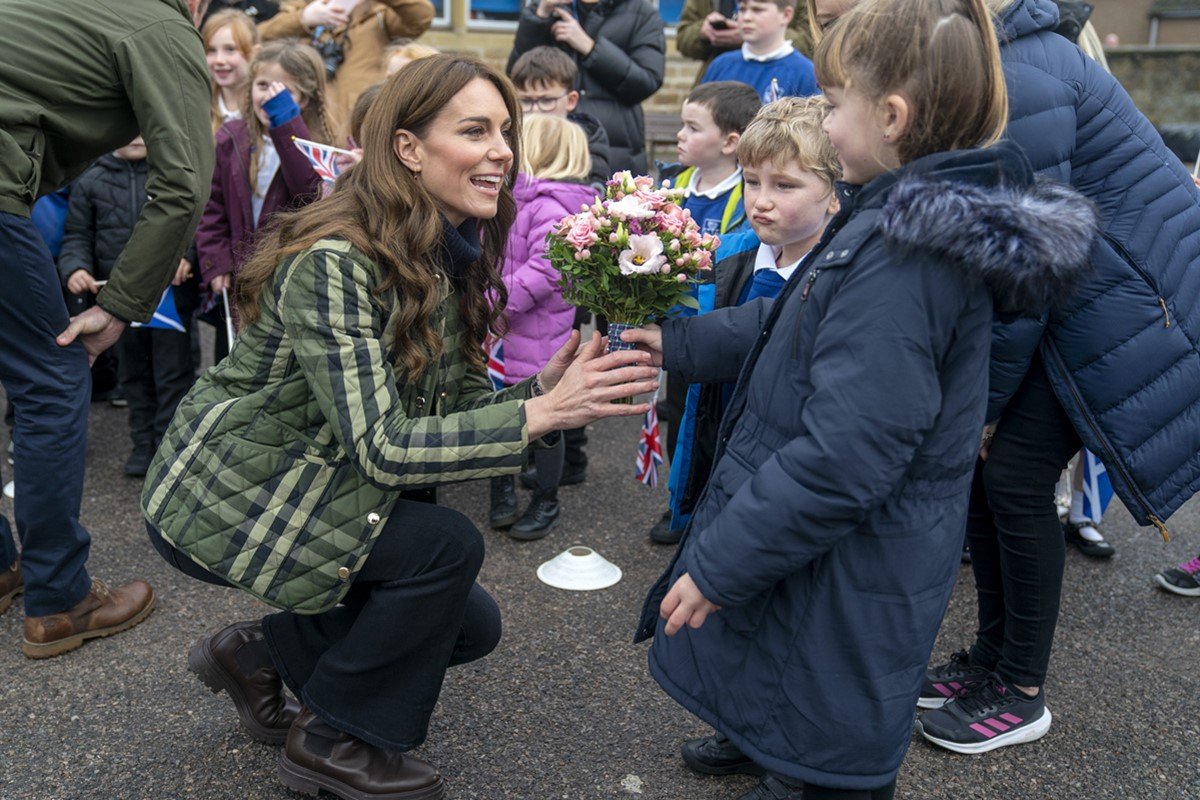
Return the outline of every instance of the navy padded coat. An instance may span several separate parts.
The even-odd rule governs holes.
[[[1087,202],[1065,187],[1031,186],[1032,170],[1017,148],[1004,144],[992,148],[928,156],[845,195],[842,210],[775,302],[761,300],[663,324],[664,367],[689,382],[738,382],[720,428],[711,476],[671,565],[648,596],[637,636],[655,636],[649,656],[651,674],[675,700],[725,734],[760,766],[808,782],[845,789],[876,789],[894,779],[910,740],[915,707],[928,659],[957,573],[969,491],[986,405],[993,304],[988,289],[1005,307],[1042,310],[1074,288],[1065,273],[1085,267],[1096,220]],[[706,598],[722,607],[700,627],[664,636],[657,610],[668,587],[686,571]]]
[[[1200,488],[1200,195],[1186,171],[1117,81],[1073,44],[1053,32],[1059,12],[1052,0],[1017,0],[1000,20],[1001,54],[1010,96],[1009,137],[1022,147],[1038,173],[1069,183],[1098,207],[1100,236],[1090,256],[1094,274],[1066,304],[1040,321],[1025,319],[995,329],[988,420],[996,420],[1023,378],[1039,345],[1054,389],[1085,445],[1104,461],[1115,490],[1140,524],[1162,523]]]

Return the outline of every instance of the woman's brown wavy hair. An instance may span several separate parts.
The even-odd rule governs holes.
[[[507,295],[499,270],[508,232],[517,211],[511,188],[520,159],[519,143],[520,108],[514,88],[505,76],[475,57],[441,54],[414,61],[387,80],[366,116],[362,129],[363,160],[340,177],[331,196],[293,212],[279,215],[238,277],[237,306],[246,325],[254,322],[261,314],[260,297],[282,262],[324,238],[345,239],[383,269],[386,277],[376,294],[383,296],[395,289],[400,311],[396,320],[397,363],[411,380],[421,374],[442,351],[442,343],[431,322],[440,300],[438,277],[442,218],[433,197],[393,153],[393,133],[401,128],[423,137],[438,114],[473,80],[484,79],[498,88],[513,124],[509,144],[513,151],[513,166],[501,189],[496,217],[478,222],[482,240],[482,256],[468,268],[463,280],[460,307],[469,340],[480,346],[466,346],[465,358],[474,368],[485,368],[483,340],[489,330],[499,330]]]

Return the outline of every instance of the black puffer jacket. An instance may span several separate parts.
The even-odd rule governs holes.
[[[130,237],[146,198],[147,160],[127,161],[110,154],[101,157],[81,175],[72,188],[68,208],[64,238],[58,264],[64,283],[75,270],[84,269],[98,280],[107,280],[114,264]]]
[[[582,28],[595,42],[595,48],[585,58],[567,45],[557,45],[576,60],[579,70],[576,87],[581,95],[578,111],[595,116],[607,131],[610,148],[609,166],[614,170],[632,170],[636,174],[647,174],[649,167],[645,151],[645,128],[641,103],[661,88],[665,67],[665,39],[663,22],[657,11],[644,0],[599,0],[586,15]],[[509,71],[522,54],[538,46],[557,46],[550,29],[557,18],[542,19],[536,15],[536,1],[522,11],[508,65]]]

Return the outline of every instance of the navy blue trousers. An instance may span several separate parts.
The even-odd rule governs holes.
[[[74,607],[90,590],[91,581],[85,568],[91,539],[79,521],[85,464],[91,380],[86,353],[80,342],[62,349],[54,338],[68,326],[69,318],[58,274],[52,256],[30,219],[0,212],[0,382],[15,410],[14,440],[15,522],[20,539],[26,616],[44,616]],[[10,566],[17,556],[9,521],[0,515],[0,569]]]

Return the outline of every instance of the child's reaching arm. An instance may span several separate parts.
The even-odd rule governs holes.
[[[99,287],[95,285],[94,247],[95,243],[95,209],[88,178],[84,177],[75,184],[69,198],[63,239],[58,262],[58,268],[63,283],[72,294],[78,294],[84,291],[97,291]]]

